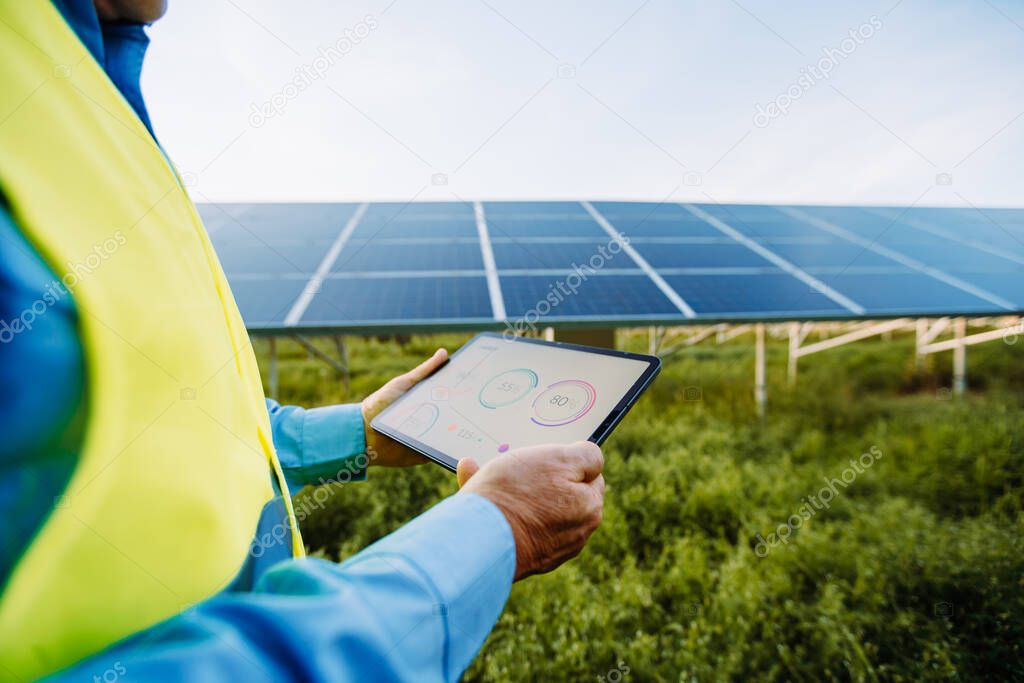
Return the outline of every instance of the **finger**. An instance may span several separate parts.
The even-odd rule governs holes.
[[[462,458],[457,465],[457,477],[458,485],[460,488],[479,470],[479,466],[473,458]]]
[[[407,390],[430,375],[435,370],[447,360],[448,356],[446,349],[440,348],[429,358],[416,367],[397,378],[399,384]]]
[[[602,474],[604,462],[603,455],[599,446],[590,441],[579,441],[567,446],[564,452],[571,466],[575,467],[577,481],[590,482]]]

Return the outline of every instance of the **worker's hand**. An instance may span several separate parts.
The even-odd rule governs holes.
[[[462,459],[458,465],[458,480],[462,492],[478,494],[491,500],[504,514],[512,529],[516,545],[515,581],[533,574],[550,571],[578,555],[602,519],[605,484],[602,473],[603,457],[600,449],[595,443],[582,441],[569,445],[548,445],[519,449],[497,458],[480,468],[473,459]]]
[[[448,359],[447,351],[441,347],[431,357],[412,370],[389,381],[380,389],[363,400],[361,406],[369,464],[392,467],[404,467],[425,463],[427,459],[396,441],[373,430],[370,426],[372,419],[402,395],[428,376]]]

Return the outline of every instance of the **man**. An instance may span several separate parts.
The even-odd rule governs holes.
[[[308,410],[265,402],[248,336],[197,214],[154,137],[138,84],[147,39],[142,27],[163,15],[163,2],[149,0],[0,0],[0,376],[3,380],[0,458],[0,680],[23,681],[51,675],[56,680],[453,680],[459,677],[493,626],[514,580],[552,569],[579,552],[600,520],[604,487],[600,449],[590,443],[523,449],[479,468],[470,460],[459,463],[460,492],[341,565],[305,558],[288,491],[322,478],[362,476],[362,452],[374,465],[413,465],[418,457],[367,429],[369,419],[445,361],[444,350],[357,405]]]

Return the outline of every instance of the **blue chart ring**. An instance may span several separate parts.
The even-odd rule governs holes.
[[[478,400],[481,405],[486,408],[493,409],[504,407],[512,404],[522,399],[534,389],[538,384],[538,376],[533,370],[526,368],[517,368],[510,370],[504,371],[494,376],[483,384],[478,395]],[[518,395],[513,397],[507,401],[496,403],[490,402],[484,399],[484,390],[496,380],[501,377],[514,373],[519,374],[525,374],[529,383],[529,387]]]

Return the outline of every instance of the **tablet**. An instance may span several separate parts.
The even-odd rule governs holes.
[[[435,372],[383,411],[371,423],[372,428],[410,447],[453,472],[461,458],[472,457],[481,465],[519,447],[550,443],[569,443],[586,439],[601,444],[660,370],[660,361],[657,357],[563,343],[511,337],[495,333],[477,334]]]

